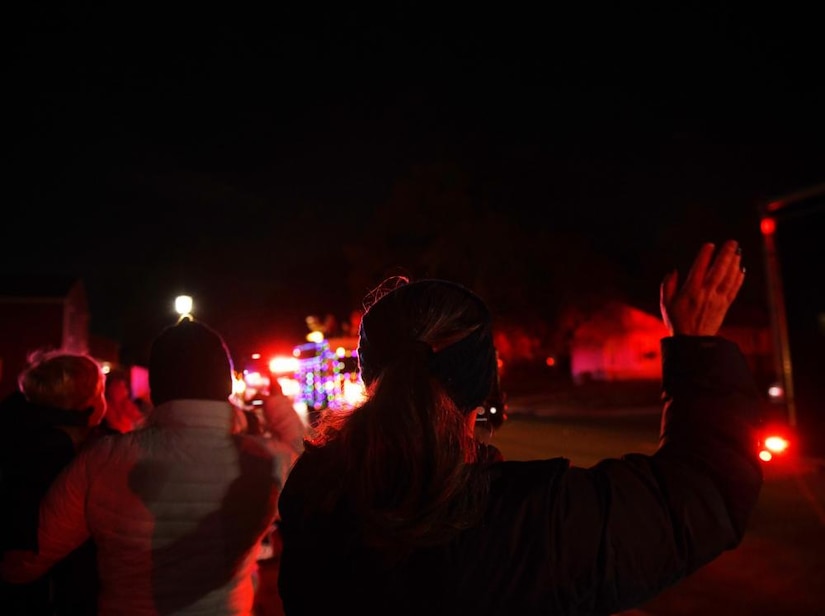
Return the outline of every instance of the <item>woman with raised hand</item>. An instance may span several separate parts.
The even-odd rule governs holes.
[[[495,449],[474,439],[475,416],[494,382],[496,364],[490,311],[480,297],[461,285],[442,280],[388,279],[368,297],[359,337],[360,370],[369,395],[363,404],[346,414],[327,414],[291,471],[279,501],[283,547],[279,584],[285,610],[289,616],[326,613],[451,615],[608,614],[638,606],[740,543],[763,482],[755,438],[760,397],[740,350],[717,333],[745,278],[738,244],[730,240],[719,247],[702,245],[682,285],[675,271],[664,278],[660,291],[661,313],[671,335],[662,340],[664,405],[659,448],[651,455],[632,453],[582,469],[563,458],[522,462],[503,461]]]

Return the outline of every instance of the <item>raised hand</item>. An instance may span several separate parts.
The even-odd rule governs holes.
[[[744,280],[744,270],[741,266],[741,251],[736,240],[727,240],[715,254],[716,248],[713,243],[707,243],[702,245],[681,288],[678,287],[678,272],[674,270],[666,275],[660,286],[660,309],[665,324],[672,335],[712,336],[717,334],[730,306],[737,295]]]

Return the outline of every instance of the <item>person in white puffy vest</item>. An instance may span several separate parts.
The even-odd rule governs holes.
[[[123,434],[103,436],[74,459],[49,490],[40,509],[39,550],[7,552],[1,567],[4,580],[15,583],[37,579],[90,536],[97,546],[100,577],[99,614],[199,614],[252,616],[254,603],[256,562],[261,543],[276,517],[277,500],[296,453],[274,439],[233,433],[232,360],[221,335],[197,320],[183,318],[157,335],[150,352],[149,379],[153,408],[145,427]]]

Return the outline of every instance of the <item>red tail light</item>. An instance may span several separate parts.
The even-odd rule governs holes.
[[[791,441],[785,433],[780,431],[770,430],[764,433],[759,445],[759,456],[762,461],[768,462],[783,456],[787,455],[791,447]]]

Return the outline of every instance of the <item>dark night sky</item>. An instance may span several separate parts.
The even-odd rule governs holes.
[[[304,315],[350,310],[342,245],[370,234],[376,213],[422,168],[447,168],[464,176],[470,200],[507,217],[513,228],[574,233],[655,295],[659,277],[672,265],[684,265],[702,241],[737,237],[751,256],[754,282],[745,300],[759,302],[758,203],[825,180],[825,86],[821,77],[822,52],[813,14],[772,7],[743,14],[724,2],[704,11],[673,2],[655,9],[547,9],[501,6],[434,9],[418,3],[386,3],[383,9],[284,7],[266,13],[233,9],[87,9],[18,8],[7,24],[13,47],[5,86],[10,149],[2,235],[2,272],[66,272],[83,276],[90,294],[93,332],[122,340],[127,347],[169,321],[172,296],[183,289],[195,295],[203,319],[216,325],[239,348],[256,343],[253,323],[267,322],[269,330],[302,331]]]

